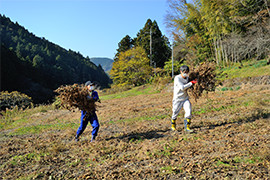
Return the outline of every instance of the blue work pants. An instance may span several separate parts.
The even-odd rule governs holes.
[[[95,138],[96,137],[98,133],[99,127],[100,126],[98,120],[96,113],[94,111],[92,114],[88,115],[83,111],[81,111],[81,124],[77,131],[77,136],[79,137],[83,132],[87,126],[89,121],[93,129],[92,132],[92,138]]]

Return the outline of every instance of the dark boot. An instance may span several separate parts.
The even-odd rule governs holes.
[[[76,135],[75,137],[75,141],[78,142],[79,140],[79,135]]]

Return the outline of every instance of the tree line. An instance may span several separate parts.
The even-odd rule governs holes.
[[[77,83],[83,83],[89,80],[97,82],[103,88],[109,87],[111,80],[104,71],[101,66],[97,66],[91,62],[89,57],[84,57],[78,52],[67,50],[55,44],[50,42],[44,38],[37,37],[22,26],[17,23],[12,22],[8,17],[0,14],[1,22],[1,91],[20,91],[32,97],[35,103],[40,103],[47,102],[53,98],[54,96],[53,90],[57,89],[61,85]]]
[[[189,1],[185,0],[167,0],[169,8],[166,15],[165,23],[173,41],[172,47],[170,44],[168,38],[163,35],[159,29],[157,23],[148,19],[144,27],[137,33],[137,37],[133,38],[127,35],[119,42],[117,52],[110,75],[113,79],[113,83],[117,86],[128,85],[140,85],[153,80],[153,71],[158,71],[167,77],[172,70],[172,62],[171,53],[173,54],[174,64],[174,74],[182,64],[194,65],[207,61],[216,62],[217,67],[227,67],[234,63],[249,59],[259,59],[270,58],[270,0],[193,0]]]
[[[136,38],[131,38],[128,34],[118,43],[118,47],[117,52],[114,58],[114,61],[112,69],[110,72],[114,85],[118,86],[133,85],[137,86],[148,82],[153,74],[153,69],[160,68],[164,68],[165,63],[170,59],[171,53],[171,49],[170,45],[169,40],[165,35],[163,35],[158,26],[157,22],[150,19],[148,19],[143,28],[138,32]]]
[[[168,0],[169,10],[166,16],[166,24],[168,28],[173,36],[175,43],[176,59],[183,59],[195,63],[206,61],[215,61],[218,66],[228,66],[233,63],[252,58],[257,59],[263,59],[270,55],[270,46],[270,0],[195,0],[191,1],[181,0]]]

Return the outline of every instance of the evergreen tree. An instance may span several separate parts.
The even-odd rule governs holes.
[[[155,20],[152,24],[152,59],[156,66],[157,67],[163,68],[165,64],[166,60],[167,62],[169,58],[170,60],[171,55],[171,51],[170,44],[168,39],[164,34],[163,36],[158,26],[156,21]]]
[[[118,43],[118,47],[117,52],[115,56],[114,61],[117,61],[119,57],[119,54],[122,52],[124,52],[132,48],[134,44],[133,43],[133,39],[128,35],[127,35]]]
[[[135,46],[139,46],[143,47],[149,58],[151,62],[150,62],[152,67],[154,66],[163,68],[164,64],[170,57],[171,52],[170,45],[168,39],[163,35],[162,34],[158,26],[156,21],[152,22],[151,19],[148,19],[143,29],[140,30],[135,39]]]
[[[33,67],[41,67],[42,66],[43,58],[41,56],[37,55],[33,58]]]

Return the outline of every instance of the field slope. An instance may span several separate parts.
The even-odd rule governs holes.
[[[5,113],[1,120],[0,143],[1,141],[0,176],[4,179],[114,179],[225,179],[269,179],[270,157],[270,87],[269,76],[256,77],[241,81],[236,84],[230,80],[230,87],[221,86],[215,91],[203,96],[196,102],[191,98],[193,109],[192,127],[196,132],[192,134],[186,134],[183,130],[183,110],[179,116],[177,123],[178,132],[171,132],[170,127],[171,106],[172,97],[171,84],[160,92],[150,91],[148,87],[138,87],[136,95],[124,96],[103,96],[97,112],[101,126],[97,142],[90,143],[91,126],[89,125],[82,136],[81,141],[75,142],[74,137],[79,124],[80,111],[54,110],[52,106],[43,106],[23,111],[12,111]]]

